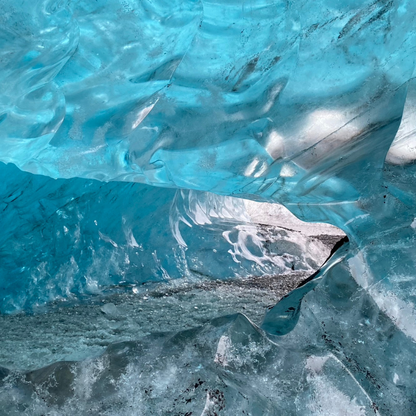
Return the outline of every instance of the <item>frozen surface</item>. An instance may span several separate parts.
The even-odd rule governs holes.
[[[139,410],[144,414],[285,414],[416,415],[414,365],[416,333],[415,249],[416,231],[415,40],[415,0],[298,0],[225,1],[205,0],[0,1],[0,111],[1,243],[1,312],[29,311],[59,299],[79,300],[89,296],[138,290],[142,282],[169,282],[178,276],[205,281],[292,273],[294,268],[311,276],[268,311],[259,329],[242,315],[208,319],[203,326],[184,333],[178,326],[168,334],[152,334],[126,344],[110,344],[104,355],[74,363],[59,362],[46,369],[14,374],[2,369],[1,406],[10,414],[113,414],[128,414]],[[300,219],[339,226],[350,238],[317,273],[312,273],[325,261],[329,249],[314,234],[262,225],[257,216],[251,221],[242,202],[234,197],[283,204]],[[110,301],[100,313],[119,319],[124,314]]]
[[[289,230],[298,231],[305,235],[312,236],[330,236],[342,238],[345,234],[338,228],[329,224],[325,224],[307,223],[300,220],[288,211],[284,206],[275,203],[273,204],[248,200],[244,200],[244,204],[248,215],[253,223],[278,226]]]
[[[14,163],[25,170],[55,177],[84,177],[105,180],[137,181],[162,186],[190,188],[229,194],[253,195],[281,202],[326,202],[354,200],[369,183],[350,173],[370,165],[373,171],[380,167],[400,122],[408,81],[412,75],[414,63],[414,42],[413,23],[415,4],[410,0],[323,1],[317,6],[310,0],[301,0],[295,4],[282,0],[241,1],[189,0],[122,1],[42,0],[37,2],[2,0],[1,49],[3,58],[0,72],[3,88],[0,97],[1,147],[0,160]]]
[[[371,401],[345,366],[332,354],[317,346],[308,359],[300,360],[298,354],[282,345],[272,341],[243,315],[238,314],[211,320],[203,326],[176,333],[161,333],[147,336],[138,341],[113,344],[98,358],[81,362],[61,362],[42,369],[22,374],[12,372],[2,379],[3,387],[0,393],[4,411],[11,415],[70,415],[87,412],[92,415],[221,415],[317,415],[324,414],[330,416],[346,415],[353,416],[375,414]],[[274,368],[278,362],[281,371],[286,371],[284,376]]]
[[[1,224],[0,243],[0,312],[7,313],[23,310],[37,310],[50,301],[81,299],[114,291],[139,291],[141,285],[147,282],[168,282],[175,278],[213,279],[242,278],[272,274],[290,274],[294,271],[313,273],[328,257],[330,250],[319,238],[305,235],[299,231],[252,223],[242,200],[195,191],[163,189],[140,184],[118,183],[104,183],[86,179],[58,180],[22,172],[12,165],[0,165]]]
[[[67,305],[58,302],[49,306],[48,312],[33,314],[17,314],[0,316],[0,326],[2,330],[2,336],[0,340],[0,361],[3,366],[15,370],[36,369],[58,361],[79,360],[99,355],[112,343],[124,341],[133,341],[156,332],[177,332],[199,326],[217,317],[237,313],[245,313],[257,326],[261,324],[265,312],[290,291],[309,276],[306,272],[298,272],[285,276],[268,276],[240,279],[210,281],[183,279],[174,280],[169,283],[146,284],[139,293],[124,293],[107,296],[97,296],[87,303]]]

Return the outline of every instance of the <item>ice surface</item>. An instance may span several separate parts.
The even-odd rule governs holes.
[[[69,361],[86,359],[100,355],[112,343],[124,341],[133,341],[156,332],[178,332],[205,324],[216,317],[243,312],[257,325],[261,324],[265,313],[281,298],[307,278],[307,273],[297,271],[284,278],[280,276],[266,276],[239,279],[200,281],[177,279],[168,283],[162,282],[137,293],[113,293],[109,295],[97,297],[89,302],[49,305],[48,313],[0,315],[0,324],[2,335],[0,342],[0,363],[11,370],[32,370],[52,364],[57,361]]]
[[[232,194],[253,195],[282,202],[351,200],[359,197],[365,182],[348,173],[367,164],[378,170],[397,129],[414,63],[413,2],[407,1],[322,2],[318,8],[309,0],[292,4],[283,0],[263,0],[254,4],[237,1],[117,1],[101,0],[96,2],[43,0],[39,2],[2,0],[2,53],[4,58],[0,74],[4,88],[1,93],[2,147],[0,160],[17,164],[22,169],[55,177],[84,177],[106,180],[136,181],[165,186],[190,188]]]
[[[295,267],[312,275],[267,313],[259,330],[241,315],[215,320],[189,332],[149,336],[128,344],[110,345],[102,357],[76,363],[56,363],[51,367],[25,374],[2,371],[1,401],[8,414],[75,414],[125,414],[140,411],[144,414],[289,414],[375,414],[412,415],[416,414],[414,368],[416,334],[414,281],[416,213],[414,112],[416,88],[414,79],[416,3],[412,0],[297,0],[224,1],[206,0],[111,0],[23,1],[0,0],[0,161],[10,164],[1,166],[1,312],[13,312],[60,299],[124,289],[137,292],[141,283],[153,281],[165,282],[176,277],[211,279],[285,273]],[[258,201],[280,202],[302,220],[329,223],[342,229],[350,238],[316,274],[311,273],[327,258],[322,242],[294,231],[261,227],[250,221],[238,196]],[[100,312],[117,320],[121,318],[115,304]]]
[[[310,415],[324,414],[329,416],[346,415],[356,416],[374,414],[371,400],[344,365],[332,354],[317,346],[307,360],[299,360],[299,353],[272,341],[243,315],[237,314],[214,319],[199,327],[177,333],[161,333],[147,336],[139,341],[113,344],[100,357],[82,362],[60,362],[44,368],[23,374],[16,372],[3,377],[4,386],[0,394],[4,411],[11,415],[24,414],[38,416],[46,413],[52,415],[71,415],[84,412],[96,415],[191,415],[264,415],[291,414]]]
[[[0,265],[0,312],[7,313],[22,310],[33,310],[50,301],[80,298],[115,291],[139,292],[145,282],[167,282],[173,279],[185,277],[192,280],[240,278],[275,274],[288,274],[294,271],[312,273],[325,261],[331,250],[318,238],[304,235],[298,231],[252,223],[242,200],[195,191],[163,189],[140,184],[118,183],[104,183],[86,179],[58,180],[22,172],[12,165],[1,164],[0,168],[1,222],[0,246],[2,261]]]

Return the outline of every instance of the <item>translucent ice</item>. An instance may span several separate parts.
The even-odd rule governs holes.
[[[237,1],[99,1],[92,3],[79,0],[31,2],[27,0],[19,3],[3,0],[2,53],[4,57],[0,75],[6,88],[1,91],[2,147],[0,158],[6,162],[13,162],[23,169],[56,177],[84,177],[106,180],[138,181],[158,185],[189,188],[249,196],[254,194],[281,202],[350,200],[359,197],[364,182],[348,172],[366,164],[378,169],[397,129],[414,63],[413,3],[409,1],[322,2],[319,6],[305,0],[292,4],[283,0],[263,0],[254,4]]]
[[[74,299],[84,295],[98,295],[110,290],[139,291],[141,285],[147,282],[164,282],[181,277],[193,279],[221,279],[297,272],[312,273],[321,265],[330,252],[318,238],[304,236],[299,232],[271,226],[253,224],[247,214],[242,200],[194,191],[163,189],[139,184],[119,183],[104,183],[86,179],[58,180],[19,171],[15,166],[1,164],[0,169],[1,218],[0,251],[2,259],[0,267],[0,311],[4,313],[33,308],[58,299]]]
[[[82,295],[102,286],[132,285],[148,280],[163,280],[190,272],[206,278],[289,270],[295,260],[266,252],[265,237],[246,220],[242,204],[229,197],[282,203],[301,219],[331,223],[345,231],[349,239],[321,269],[279,302],[264,318],[263,332],[240,316],[214,322],[211,327],[167,337],[154,335],[138,344],[111,348],[106,357],[87,364],[63,364],[14,378],[4,371],[4,399],[11,413],[17,400],[31,414],[46,412],[40,403],[31,402],[33,390],[73,413],[76,405],[92,400],[96,414],[120,411],[100,408],[110,389],[118,397],[137,398],[138,402],[121,401],[148,413],[165,397],[163,412],[172,413],[175,397],[185,415],[186,401],[198,399],[191,411],[203,415],[240,410],[253,414],[336,414],[332,402],[342,403],[342,414],[415,415],[413,366],[416,334],[415,307],[415,237],[416,223],[415,154],[415,33],[416,3],[412,0],[299,0],[223,1],[207,0],[99,1],[67,0],[16,1],[0,0],[2,13],[0,19],[0,161],[18,166],[2,165],[2,268],[2,310],[7,312],[72,294]],[[114,371],[111,355],[123,357],[131,353],[157,363],[151,389],[131,381],[147,363],[123,358]],[[280,234],[280,240],[294,244],[299,267],[316,268],[292,236]],[[176,380],[193,385],[197,370],[212,381],[203,395]],[[45,380],[57,371],[73,388],[62,392]],[[100,379],[102,372],[117,373],[111,386]],[[154,357],[163,349],[167,361]],[[160,393],[179,385],[172,395]],[[201,332],[203,348],[194,340]],[[195,396],[177,396],[179,389]],[[180,190],[152,188],[143,184]]]
[[[143,338],[139,341],[119,343],[111,346],[98,358],[81,362],[61,362],[24,374],[18,373],[1,375],[4,386],[0,393],[3,409],[10,415],[19,414],[19,408],[25,408],[26,414],[38,416],[44,413],[66,415],[81,413],[88,409],[90,414],[121,415],[166,415],[170,414],[227,415],[309,415],[324,414],[329,416],[344,415],[354,416],[371,414],[373,410],[371,400],[344,365],[336,356],[317,347],[306,361],[300,360],[297,353],[268,339],[263,332],[242,315],[232,315],[212,320],[202,327],[176,333],[161,333]],[[278,377],[275,366],[279,362],[279,372],[285,372]]]

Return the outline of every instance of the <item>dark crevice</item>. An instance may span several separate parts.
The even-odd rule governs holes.
[[[339,249],[345,244],[349,242],[349,237],[345,236],[339,240],[334,246],[331,251],[328,257],[319,269],[306,279],[300,283],[297,287],[298,288],[302,287],[303,286],[314,279],[321,271],[321,270],[335,253],[338,249]]]

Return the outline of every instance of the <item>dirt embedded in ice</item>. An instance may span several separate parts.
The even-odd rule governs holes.
[[[345,236],[342,230],[330,224],[318,223],[308,223],[300,220],[281,204],[273,203],[274,204],[253,201],[249,200],[245,200],[244,203],[247,213],[253,223],[276,226],[294,231],[298,231],[307,236],[319,236],[332,237],[336,238]]]
[[[99,299],[83,304],[68,306],[58,303],[46,313],[32,314],[0,315],[0,326],[2,330],[0,341],[0,365],[8,368],[25,370],[38,368],[57,361],[84,359],[101,354],[107,346],[115,342],[134,340],[151,333],[160,332],[179,331],[201,325],[216,317],[240,312],[246,315],[255,323],[260,324],[265,312],[270,308],[282,297],[296,286],[309,275],[303,272],[295,272],[289,276],[266,276],[224,281],[178,281],[135,289],[140,293],[122,293]]]
[[[311,275],[310,271],[298,270],[295,263],[290,274],[255,276],[225,280],[216,280],[200,275],[161,283],[127,287],[116,293],[89,298],[87,302],[71,305],[69,301],[56,302],[47,306],[44,312],[40,310],[32,314],[0,315],[0,326],[2,333],[0,340],[0,366],[12,369],[26,370],[38,368],[54,362],[66,360],[81,360],[101,354],[109,344],[118,342],[134,340],[152,333],[161,332],[180,331],[202,325],[216,317],[239,313],[246,315],[254,324],[260,324],[266,312],[283,297]],[[312,241],[311,246],[323,248],[318,257],[324,259],[329,255],[332,248],[344,235],[340,230],[334,227],[320,224],[307,224],[298,220],[283,207],[264,204],[253,209],[255,203],[248,202],[248,210],[255,225],[258,218],[253,214],[261,215],[262,221],[256,225],[259,231],[271,245],[276,243],[273,237],[286,228],[292,230],[302,238],[306,237]],[[313,268],[318,269],[320,265],[318,260]],[[284,226],[277,225],[280,221]]]

